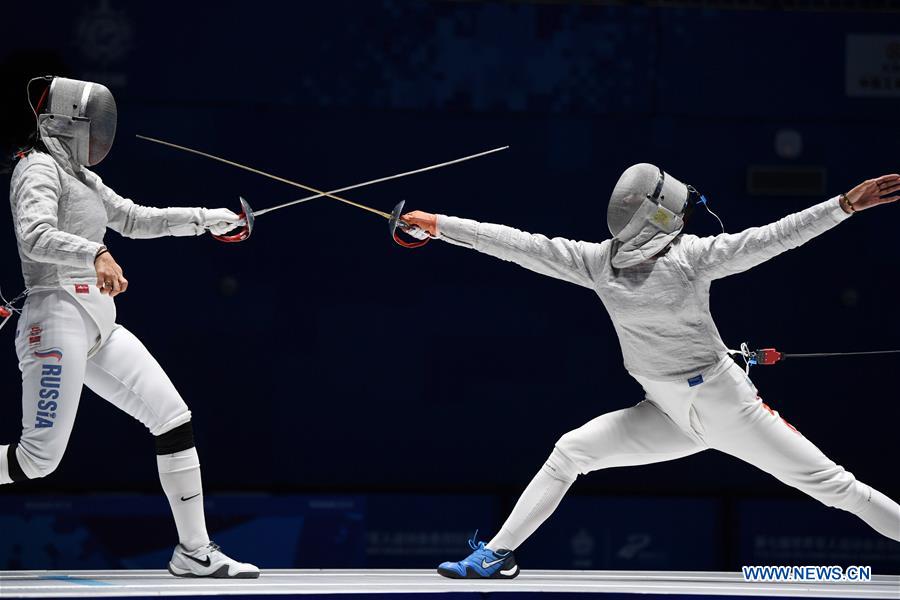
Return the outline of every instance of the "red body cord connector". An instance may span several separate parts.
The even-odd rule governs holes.
[[[754,352],[756,363],[760,365],[771,365],[783,360],[784,354],[773,348],[767,348],[765,349],[759,349]]]

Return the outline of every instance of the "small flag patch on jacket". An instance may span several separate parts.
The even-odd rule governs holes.
[[[89,285],[87,284],[75,284],[75,292],[78,294],[89,294]]]

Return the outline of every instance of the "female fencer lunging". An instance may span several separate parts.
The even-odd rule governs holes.
[[[518,264],[531,270],[594,290],[612,317],[628,372],[642,385],[646,398],[633,407],[605,414],[562,436],[544,465],[524,491],[499,533],[486,544],[470,542],[474,552],[462,561],[441,563],[437,572],[449,578],[510,578],[520,572],[512,552],[552,513],[578,475],[604,468],[662,462],[713,448],[740,458],[824,503],[854,513],[882,535],[900,542],[900,505],[860,481],[828,457],[761,400],[753,383],[727,352],[708,308],[711,281],[744,271],[812,239],[860,211],[897,200],[900,175],[892,174],[863,182],[850,191],[766,226],[704,238],[682,233],[686,212],[692,208],[698,192],[653,165],[639,164],[626,169],[613,190],[608,209],[608,225],[613,238],[597,244],[530,234],[505,226],[416,211],[403,216],[409,232],[418,237],[428,235]]]
[[[200,235],[209,230],[218,234],[233,228],[239,217],[226,209],[144,207],[118,195],[87,167],[99,163],[110,149],[116,129],[116,106],[110,91],[100,84],[54,77],[35,111],[39,126],[32,150],[20,153],[11,181],[10,197],[16,237],[28,296],[20,316],[15,344],[22,376],[22,435],[17,444],[0,445],[0,485],[47,476],[55,470],[63,456],[74,423],[83,385],[143,423],[155,438],[159,477],[174,516],[179,539],[168,568],[173,575],[191,577],[257,578],[258,568],[229,558],[207,537],[199,460],[194,444],[190,411],[158,363],[135,336],[116,322],[115,297],[129,287],[123,272],[103,243],[107,227],[129,238]]]

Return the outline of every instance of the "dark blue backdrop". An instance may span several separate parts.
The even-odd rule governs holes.
[[[350,197],[387,210],[402,198],[410,207],[508,224],[532,231],[587,240],[604,240],[606,199],[620,171],[634,162],[652,161],[706,192],[730,231],[768,222],[820,200],[813,197],[754,197],[747,192],[748,165],[823,167],[829,196],[899,167],[898,100],[849,98],[844,91],[847,34],[896,32],[897,15],[631,8],[538,3],[368,2],[166,4],[93,1],[62,4],[36,29],[42,7],[19,4],[7,10],[4,57],[4,128],[28,129],[28,112],[22,103],[25,75],[53,71],[109,83],[119,103],[117,146],[97,171],[117,191],[147,205],[236,206],[239,193],[260,208],[302,196],[290,187],[135,139],[137,132],[197,147],[325,189],[509,143],[511,150],[476,162],[359,191]],[[614,330],[594,294],[440,242],[414,252],[392,245],[383,220],[323,199],[258,220],[255,236],[243,245],[222,245],[209,238],[130,241],[111,233],[106,241],[132,283],[118,302],[119,317],[155,354],[192,408],[207,486],[212,490],[367,492],[466,492],[502,494],[508,504],[545,459],[559,435],[597,415],[638,402],[641,390],[624,372]],[[715,284],[712,303],[721,332],[732,348],[742,341],[797,352],[875,349],[900,345],[896,205],[866,213],[805,246],[751,272]],[[834,459],[896,499],[900,494],[896,472],[898,408],[894,358],[792,361],[752,372],[764,398]],[[152,441],[143,428],[86,391],[67,457],[51,479],[22,486],[25,491],[156,490]],[[581,479],[574,490],[584,494],[697,495],[711,498],[802,497],[769,476],[724,455],[708,452],[675,463],[604,472]],[[9,329],[0,348],[0,440],[15,440],[19,425],[19,378]],[[22,285],[11,226],[0,228],[4,293]],[[776,131],[797,130],[805,142],[798,158],[779,158],[774,146]],[[697,215],[694,232],[714,233],[714,220]]]

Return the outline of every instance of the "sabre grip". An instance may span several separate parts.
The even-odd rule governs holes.
[[[12,313],[11,312],[6,306],[0,306],[0,318],[6,319],[6,318],[10,317]]]
[[[425,245],[430,239],[429,237],[413,242],[409,242],[402,239],[399,234],[399,230],[409,226],[400,219],[405,205],[405,200],[400,200],[393,209],[389,217],[389,227],[390,233],[394,241],[399,245],[406,248],[417,248]]]
[[[236,233],[231,235],[212,235],[212,237],[218,241],[228,243],[235,243],[247,240],[252,235],[255,220],[253,211],[249,204],[243,197],[239,197],[241,209],[239,216],[244,223],[240,230]]]

